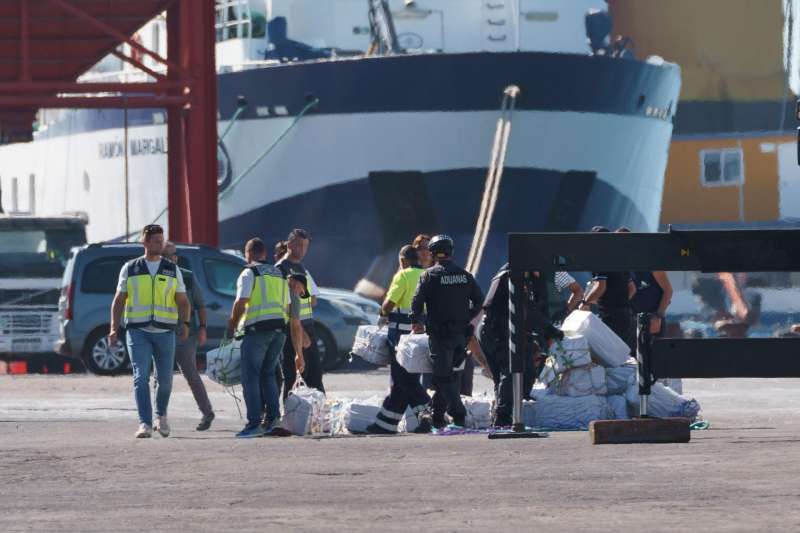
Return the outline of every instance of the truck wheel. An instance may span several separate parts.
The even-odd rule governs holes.
[[[335,369],[341,365],[344,360],[338,350],[335,339],[328,329],[317,322],[315,325],[315,333],[317,346],[323,371],[330,371]]]
[[[129,359],[125,345],[120,339],[114,347],[110,346],[107,336],[108,327],[100,327],[90,334],[84,346],[83,355],[83,360],[88,370],[99,375],[114,375],[122,373],[127,369]]]

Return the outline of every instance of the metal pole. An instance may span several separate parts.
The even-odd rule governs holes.
[[[525,361],[524,354],[524,311],[523,276],[517,271],[511,270],[508,277],[509,301],[509,358],[510,370],[512,374],[513,398],[512,427],[514,432],[525,432],[525,427],[522,415],[523,377]]]
[[[637,344],[638,380],[640,400],[640,417],[648,417],[648,400],[651,393],[652,377],[651,357],[652,351],[652,336],[650,332],[650,326],[651,314],[647,313],[639,313],[637,323]]]
[[[124,146],[124,181],[125,221],[125,240],[128,241],[131,233],[130,228],[130,221],[129,178],[129,152],[128,119],[128,108],[126,104],[123,109],[124,119],[124,138],[123,142]],[[127,105],[127,95],[124,98]]]

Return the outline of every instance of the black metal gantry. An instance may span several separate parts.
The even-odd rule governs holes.
[[[524,431],[521,413],[521,378],[525,363],[521,348],[524,344],[522,290],[525,273],[531,271],[550,272],[566,270],[573,271],[689,271],[712,272],[783,272],[800,271],[800,230],[671,230],[660,233],[509,233],[510,294],[509,341],[515,398],[514,409],[514,431]],[[642,399],[641,414],[646,416],[651,386],[659,378],[800,377],[800,339],[791,338],[771,339],[699,339],[653,338],[649,333],[649,315],[643,314],[638,317],[637,354],[639,365],[639,392]],[[770,356],[768,360],[761,359],[766,353]]]

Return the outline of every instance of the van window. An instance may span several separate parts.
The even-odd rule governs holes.
[[[209,288],[214,291],[227,296],[235,297],[236,293],[236,284],[238,277],[243,269],[243,265],[238,263],[214,259],[205,259],[203,262],[205,274],[208,281]]]
[[[81,282],[81,292],[92,294],[111,294],[115,293],[120,271],[124,263],[134,258],[132,257],[109,257],[95,260],[85,267]]]

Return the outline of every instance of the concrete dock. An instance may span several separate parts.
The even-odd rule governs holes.
[[[417,528],[430,531],[491,530],[688,530],[717,531],[798,530],[800,519],[800,380],[687,380],[683,391],[699,400],[712,429],[693,432],[690,444],[591,446],[587,432],[552,433],[548,439],[491,441],[484,435],[257,439],[236,441],[232,435],[243,426],[232,399],[216,384],[208,384],[218,417],[211,431],[202,434],[193,430],[199,416],[183,378],[176,374],[171,414],[172,437],[135,440],[136,417],[130,377],[0,375],[0,531],[128,531],[361,530],[406,530]],[[364,397],[382,393],[389,382],[386,371],[325,375],[330,397]],[[489,381],[476,375],[476,391],[489,389]]]

